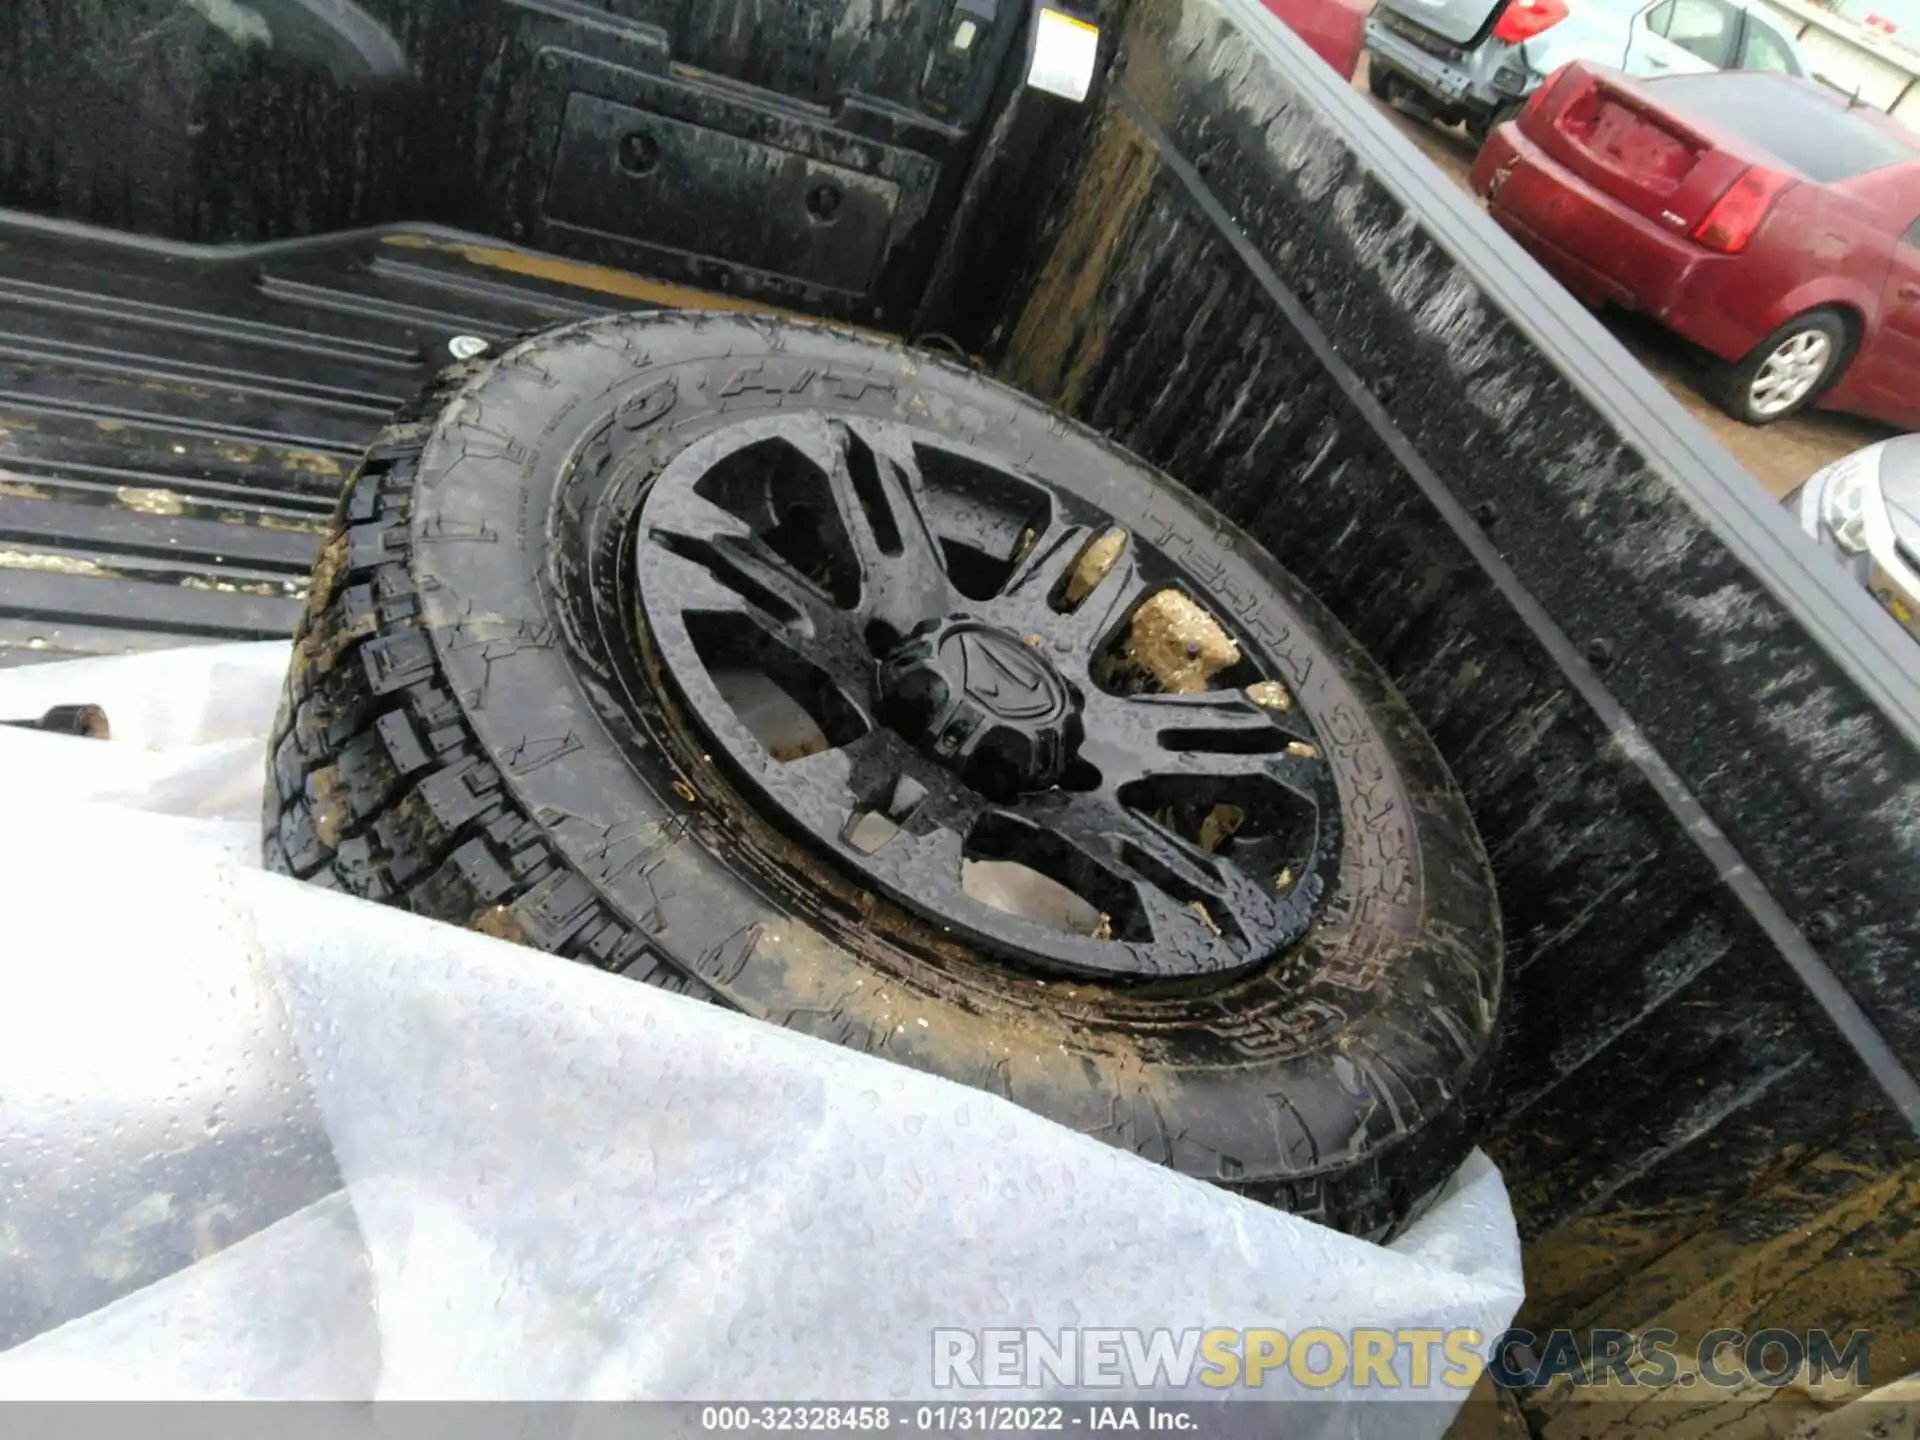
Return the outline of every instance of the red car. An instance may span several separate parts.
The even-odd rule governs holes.
[[[1263,0],[1265,7],[1297,34],[1344,78],[1352,80],[1363,49],[1365,22],[1374,0]]]
[[[1714,397],[1730,414],[1751,424],[1767,424],[1812,403],[1920,430],[1920,139],[1889,118],[1815,83],[1779,75],[1730,71],[1638,79],[1577,62],[1544,82],[1518,120],[1497,127],[1476,162],[1472,181],[1496,220],[1572,291],[1592,305],[1609,302],[1646,313],[1714,358]]]

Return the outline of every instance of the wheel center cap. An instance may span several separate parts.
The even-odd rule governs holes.
[[[907,637],[882,665],[880,675],[881,711],[888,725],[984,793],[1002,798],[1051,788],[1059,782],[1083,735],[1079,711],[1072,691],[1046,655],[1013,633],[969,619],[951,617],[924,625]]]

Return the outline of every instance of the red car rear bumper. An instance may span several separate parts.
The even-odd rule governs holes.
[[[1301,38],[1344,78],[1351,80],[1356,72],[1364,44],[1365,21],[1373,0],[1264,0],[1266,7]]]
[[[1684,338],[1726,360],[1741,358],[1769,332],[1767,326],[1746,320],[1719,303],[1721,288],[1738,257],[1711,254],[1599,191],[1539,149],[1512,123],[1497,128],[1479,155],[1472,178],[1475,191],[1487,199],[1494,219],[1571,291],[1590,303],[1608,301],[1648,314]]]

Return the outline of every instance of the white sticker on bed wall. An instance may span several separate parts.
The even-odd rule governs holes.
[[[1063,97],[1076,103],[1084,102],[1090,92],[1097,65],[1100,31],[1096,25],[1050,8],[1040,10],[1035,47],[1027,84],[1032,88]]]

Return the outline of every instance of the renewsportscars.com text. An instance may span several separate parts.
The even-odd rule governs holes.
[[[1172,1389],[1259,1390],[1268,1385],[1313,1388],[1470,1390],[1490,1368],[1500,1385],[1525,1390],[1563,1379],[1578,1386],[1738,1388],[1753,1383],[1778,1387],[1798,1378],[1842,1378],[1864,1386],[1869,1380],[1870,1333],[1716,1330],[1688,1346],[1672,1331],[1558,1330],[1541,1336],[1515,1329],[1491,1339],[1474,1329],[1261,1329],[1155,1330],[1088,1328],[1047,1331],[1035,1329],[934,1330],[932,1384],[950,1390]]]

